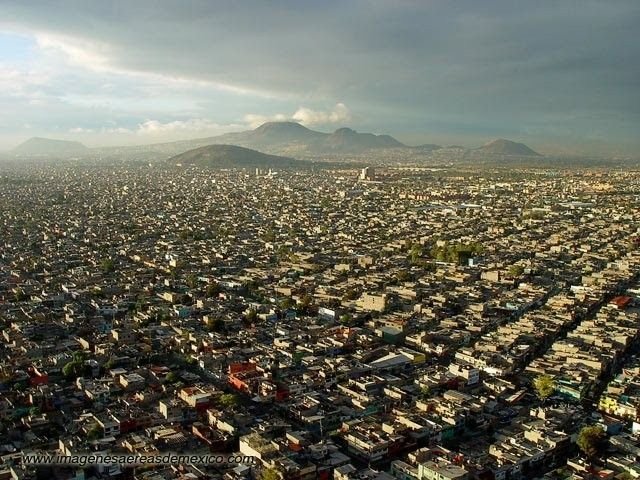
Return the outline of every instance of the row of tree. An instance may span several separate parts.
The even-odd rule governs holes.
[[[605,447],[606,435],[603,429],[598,425],[589,425],[581,428],[576,442],[581,451],[592,461],[601,454]],[[537,377],[533,380],[533,387],[538,397],[543,403],[555,392],[557,385],[554,378],[549,375],[544,374]]]

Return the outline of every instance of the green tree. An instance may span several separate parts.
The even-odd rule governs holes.
[[[315,311],[317,314],[317,307],[313,303],[313,297],[306,293],[299,298],[298,303],[298,309],[302,315],[313,315]]]
[[[100,438],[102,436],[103,432],[102,428],[98,425],[97,424],[87,431],[87,439],[90,440],[96,440]]]
[[[345,291],[344,295],[343,296],[343,301],[348,301],[357,299],[359,297],[359,293],[357,289],[352,287],[348,287]]]
[[[260,480],[280,480],[281,478],[280,474],[279,473],[276,469],[271,468],[267,468],[262,471],[260,476]]]
[[[73,380],[82,374],[84,370],[84,361],[79,361],[74,360],[69,362],[63,366],[62,371],[63,375],[68,379]]]
[[[29,384],[28,380],[25,380],[14,383],[13,388],[16,391],[24,391],[28,389],[30,384]]]
[[[310,294],[305,294],[303,295],[302,295],[299,302],[302,309],[307,309],[312,304],[313,300],[313,299]]]
[[[106,258],[101,261],[100,266],[101,269],[103,273],[112,273],[115,269],[115,264],[112,258]]]
[[[508,272],[511,277],[520,277],[524,272],[524,267],[520,265],[513,265],[509,268]]]
[[[606,435],[603,429],[599,425],[584,426],[579,433],[576,443],[582,452],[592,461],[598,454],[602,452]]]
[[[116,359],[113,357],[111,357],[105,364],[104,366],[105,370],[110,370],[116,367]]]
[[[178,377],[176,373],[174,372],[169,372],[166,376],[165,378],[166,382],[171,383],[175,383],[178,381]]]
[[[187,276],[185,281],[188,287],[192,289],[195,289],[198,285],[198,278],[195,274],[191,274]]]
[[[212,332],[220,332],[224,330],[225,324],[224,320],[218,317],[213,317],[215,318],[209,318],[207,322],[207,329]]]
[[[420,393],[419,395],[420,399],[424,400],[430,398],[431,394],[431,390],[428,386],[424,386],[420,389]]]
[[[85,352],[81,351],[77,351],[73,353],[73,361],[79,363],[83,363],[87,358],[87,356]]]
[[[246,314],[245,316],[247,320],[248,321],[252,323],[257,319],[257,311],[255,308],[251,308]]]
[[[352,320],[352,316],[349,314],[342,314],[339,319],[341,324],[346,325],[350,324]]]
[[[219,401],[220,406],[225,409],[232,408],[238,404],[239,402],[238,396],[234,394],[222,394],[219,398],[218,403]]]
[[[423,255],[423,251],[422,246],[418,243],[414,243],[411,248],[409,252],[409,259],[412,264],[417,264],[419,260],[422,256]]]
[[[411,273],[406,270],[401,270],[396,273],[396,279],[400,282],[406,282],[412,279]]]
[[[534,389],[539,399],[544,402],[547,398],[551,396],[555,390],[556,386],[553,377],[545,374],[540,375],[534,379],[533,384]]]
[[[20,302],[23,301],[27,299],[27,295],[25,293],[21,288],[17,288],[14,293],[14,298],[16,302]]]
[[[282,310],[286,310],[292,308],[295,304],[294,300],[289,297],[287,297],[279,301],[279,306]]]
[[[222,290],[219,284],[217,283],[212,283],[207,285],[206,292],[206,296],[209,297],[216,297]]]
[[[276,235],[275,231],[271,228],[270,228],[263,234],[262,238],[264,242],[273,243],[276,239]]]

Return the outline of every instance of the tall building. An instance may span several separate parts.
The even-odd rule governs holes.
[[[362,169],[360,174],[359,177],[360,180],[370,181],[375,179],[375,172],[373,167],[366,167]]]

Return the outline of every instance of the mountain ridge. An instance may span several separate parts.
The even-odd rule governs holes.
[[[515,142],[500,138],[502,139],[496,139],[485,144],[475,149],[476,151],[480,151],[484,153],[503,155],[528,156],[541,156],[539,153],[522,143]]]
[[[196,148],[176,155],[166,160],[167,163],[205,167],[212,168],[281,168],[311,166],[313,163],[286,157],[268,154],[255,150],[235,145],[215,144]]]
[[[63,155],[87,153],[91,150],[80,142],[39,137],[33,137],[20,144],[9,152],[19,155],[35,155],[40,156]]]
[[[454,148],[433,144],[409,146],[389,135],[358,132],[350,127],[341,127],[330,133],[321,132],[310,129],[296,122],[267,122],[254,129],[223,134],[217,136],[142,145],[89,148],[78,142],[33,137],[9,152],[21,156],[44,156],[92,154],[142,155],[144,159],[156,155],[167,158],[198,148],[210,145],[232,145],[251,149],[262,153],[291,158],[312,158],[316,156],[355,155],[396,150],[428,155],[437,151],[445,152]],[[542,156],[524,144],[504,139],[496,139],[476,148],[458,147],[473,158],[480,155],[511,157],[537,157]]]
[[[363,153],[369,150],[385,148],[406,148],[408,147],[389,135],[377,135],[370,133],[361,133],[347,127],[339,128],[332,133],[328,133],[312,130],[296,122],[267,122],[252,130],[230,133],[199,140],[228,144],[234,144],[245,147],[268,151],[272,153],[279,153],[291,151],[298,153]]]

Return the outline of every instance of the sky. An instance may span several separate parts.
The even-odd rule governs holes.
[[[142,144],[201,137],[249,129],[269,120],[292,120],[325,132],[347,125],[357,130],[390,134],[409,144],[433,143],[478,146],[498,137],[524,142],[541,153],[640,155],[640,43],[637,32],[640,21],[640,0],[543,0],[293,0],[283,1],[227,0],[108,0],[97,2],[65,0],[0,0],[0,150],[10,149],[33,135],[80,141],[89,146]]]

